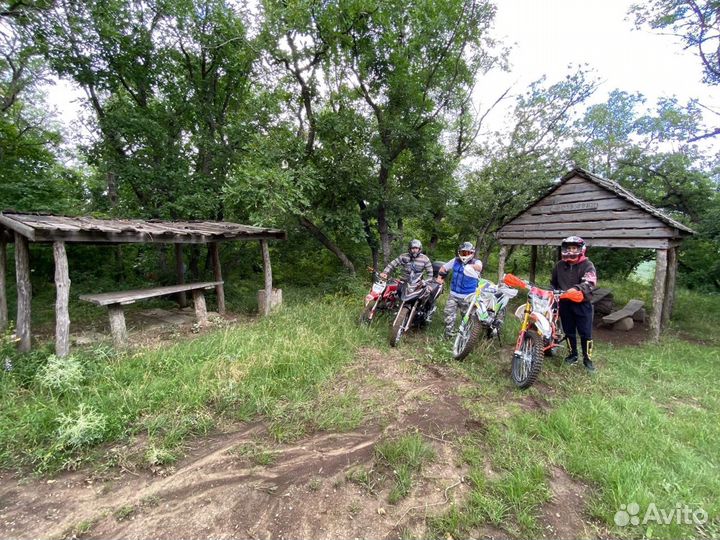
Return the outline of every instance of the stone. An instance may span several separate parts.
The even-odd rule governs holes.
[[[616,331],[627,331],[631,330],[634,326],[634,322],[632,317],[626,317],[621,319],[612,325],[612,329]]]

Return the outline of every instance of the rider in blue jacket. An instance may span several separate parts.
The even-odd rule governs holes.
[[[481,261],[475,258],[475,247],[469,242],[465,242],[459,246],[456,257],[442,266],[439,271],[439,279],[443,280],[452,270],[452,278],[450,288],[450,294],[445,307],[445,338],[452,338],[455,333],[455,322],[458,309],[467,310],[472,296],[477,288],[483,266]]]

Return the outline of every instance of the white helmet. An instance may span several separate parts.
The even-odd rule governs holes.
[[[459,247],[457,253],[458,258],[462,261],[463,264],[467,264],[475,255],[475,249],[471,242],[463,242]]]

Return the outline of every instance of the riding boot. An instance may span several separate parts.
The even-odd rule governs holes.
[[[581,337],[581,343],[583,358],[583,362],[585,367],[588,372],[594,373],[596,370],[591,359],[592,355],[593,341]]]
[[[567,365],[573,365],[577,363],[578,359],[577,342],[575,337],[566,336],[567,346],[568,350],[570,351],[568,355],[564,360]]]

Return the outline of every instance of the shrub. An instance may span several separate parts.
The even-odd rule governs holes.
[[[98,412],[93,408],[81,403],[73,413],[69,414],[61,414],[58,419],[59,423],[57,430],[58,445],[63,448],[78,448],[101,440],[105,431],[106,419],[104,415]]]
[[[47,364],[40,369],[36,375],[36,379],[39,385],[47,390],[61,394],[80,390],[80,386],[84,379],[83,367],[75,357],[71,356],[60,358],[52,354],[48,359]]]

